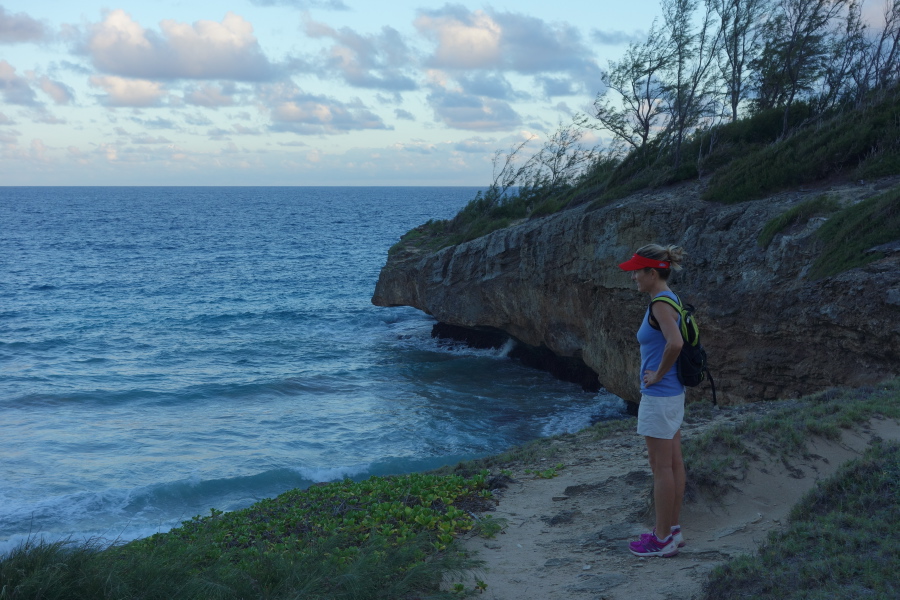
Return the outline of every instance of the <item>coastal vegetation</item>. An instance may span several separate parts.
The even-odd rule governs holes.
[[[455,537],[473,531],[490,538],[504,526],[489,515],[493,487],[516,477],[551,478],[566,466],[558,460],[561,446],[587,444],[634,428],[632,418],[596,424],[578,433],[542,439],[497,456],[471,461],[430,473],[329,483],[289,492],[239,511],[198,516],[168,532],[103,549],[97,541],[77,542],[30,540],[0,559],[0,599],[213,599],[249,598],[370,599],[457,598],[484,590],[485,583],[455,584],[478,560],[461,552]],[[847,598],[882,594],[897,582],[892,567],[900,557],[883,533],[898,525],[900,445],[876,444],[862,457],[816,487],[792,512],[789,527],[772,535],[758,553],[733,559],[713,570],[706,584],[706,597]],[[876,387],[835,389],[800,399],[767,403],[762,414],[717,425],[684,441],[690,496],[722,497],[742,483],[753,460],[773,460],[787,464],[806,453],[813,437],[838,440],[843,432],[875,419],[900,419],[900,379]],[[753,411],[754,406],[716,409],[706,404],[689,405],[685,422],[703,422],[716,410]]]
[[[805,598],[887,598],[895,596],[897,580],[896,565],[900,563],[900,549],[886,533],[900,526],[900,512],[897,499],[900,492],[900,444],[880,442],[869,448],[863,457],[842,467],[841,471],[818,486],[793,508],[786,531],[772,533],[757,554],[741,557],[715,569],[710,576],[703,597],[709,600],[728,597],[796,599]]]
[[[896,186],[881,194],[867,199],[855,205],[847,207],[836,214],[825,223],[817,233],[824,242],[824,248],[812,266],[809,277],[818,278],[836,274],[848,269],[866,264],[883,257],[884,253],[879,247],[884,244],[900,239],[900,186]]]
[[[801,202],[766,223],[758,239],[758,244],[766,249],[776,235],[797,224],[804,224],[811,218],[816,216],[827,217],[826,222],[815,232],[822,244],[822,249],[810,268],[809,277],[817,279],[837,274],[852,268],[862,266],[886,256],[881,246],[900,239],[900,186],[896,186],[884,192],[855,204],[844,207],[835,199],[826,194]]]
[[[662,0],[663,22],[654,23],[645,42],[630,44],[621,60],[610,62],[602,77],[603,92],[595,98],[592,118],[581,114],[552,133],[537,152],[528,156],[530,138],[494,155],[493,181],[451,220],[431,221],[408,232],[392,250],[432,251],[476,238],[518,222],[588,203],[600,206],[638,191],[699,179],[705,180],[703,198],[711,202],[732,203],[756,200],[785,189],[841,178],[855,181],[900,174],[900,0],[885,1],[882,22],[865,23],[860,3],[853,0],[705,0]],[[584,140],[605,136],[605,145],[585,146]]]
[[[775,236],[793,225],[806,223],[811,218],[815,216],[825,216],[835,212],[840,209],[840,203],[834,198],[824,194],[802,202],[767,222],[758,238],[759,247],[767,248]]]
[[[393,477],[373,477],[360,483],[347,480],[290,491],[242,510],[226,513],[213,509],[207,517],[197,516],[171,531],[104,550],[94,540],[83,543],[29,541],[0,560],[0,599],[178,599],[298,598],[315,599],[400,599],[425,590],[435,598],[446,596],[437,589],[443,575],[473,565],[453,547],[454,537],[473,528],[490,537],[499,529],[488,516],[476,518],[472,509],[482,511],[490,496],[485,471],[466,478],[456,475],[415,474]]]

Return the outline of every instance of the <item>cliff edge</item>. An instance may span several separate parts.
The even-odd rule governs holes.
[[[827,193],[844,205],[858,202],[898,183],[895,178],[878,182],[859,182],[778,193],[764,200],[727,205],[700,200],[704,182],[698,181],[638,193],[601,207],[585,205],[521,223],[474,240],[431,253],[404,246],[391,253],[380,274],[372,301],[376,306],[412,306],[433,316],[440,322],[463,327],[497,329],[530,346],[545,347],[558,356],[578,358],[597,373],[602,387],[631,402],[638,401],[639,352],[635,332],[649,301],[616,266],[647,242],[682,245],[688,253],[683,271],[672,275],[671,288],[696,309],[721,404],[730,404],[799,396],[837,385],[863,386],[900,374],[900,241],[879,248],[885,257],[867,265],[814,281],[805,275],[823,247],[815,232],[826,219],[818,216],[794,224],[763,248],[756,242],[765,224],[813,194]],[[689,401],[709,396],[708,385],[689,390]]]

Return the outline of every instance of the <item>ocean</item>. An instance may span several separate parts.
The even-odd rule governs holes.
[[[167,530],[209,509],[234,510],[294,488],[325,481],[419,471],[495,453],[538,437],[582,429],[594,418],[619,418],[625,402],[605,392],[589,393],[508,358],[505,350],[476,350],[431,338],[432,318],[411,308],[378,308],[369,302],[388,250],[407,230],[426,221],[451,217],[475,195],[477,188],[437,187],[240,187],[214,188],[0,187],[0,554],[33,535],[53,539],[124,541]]]

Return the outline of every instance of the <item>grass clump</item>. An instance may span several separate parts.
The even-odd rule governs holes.
[[[775,143],[759,146],[729,162],[714,174],[704,195],[704,199],[726,203],[734,203],[761,198],[771,192],[824,179],[836,175],[848,175],[854,177],[872,177],[896,173],[900,163],[900,90],[894,89],[882,98],[858,109],[838,113],[822,118],[796,131],[788,137]]]
[[[442,597],[438,587],[445,573],[471,566],[471,562],[451,548],[456,535],[474,528],[474,519],[463,507],[483,503],[487,472],[466,478],[456,475],[415,474],[388,478],[375,477],[362,482],[345,481],[291,491],[240,511],[225,513],[213,509],[207,517],[196,516],[172,531],[103,550],[97,544],[49,543],[31,540],[0,559],[0,599],[178,599],[301,598],[318,600],[423,597]]]
[[[900,549],[891,533],[900,528],[900,444],[879,442],[870,447],[863,457],[844,466],[836,475],[818,485],[791,511],[789,529],[781,533],[773,532],[756,555],[740,557],[714,569],[705,588],[705,598],[713,598],[845,599],[894,597],[897,592],[897,566],[900,562]]]
[[[883,193],[846,208],[831,217],[818,231],[818,235],[824,243],[824,248],[810,269],[809,276],[816,279],[834,275],[855,267],[859,267],[884,257],[884,253],[871,250],[879,245],[900,239],[900,185]]]
[[[804,223],[814,216],[826,215],[838,211],[840,207],[839,201],[824,194],[800,203],[789,209],[780,215],[770,220],[764,227],[757,240],[760,247],[767,248],[776,235],[784,231],[795,224]]]
[[[879,389],[871,388],[835,389],[787,403],[762,417],[743,421],[736,425],[722,425],[708,430],[702,435],[685,440],[683,448],[689,484],[694,489],[715,497],[721,497],[746,476],[750,463],[762,451],[787,463],[791,457],[804,454],[810,439],[815,436],[838,441],[843,431],[879,415],[900,420],[900,380],[893,380]]]

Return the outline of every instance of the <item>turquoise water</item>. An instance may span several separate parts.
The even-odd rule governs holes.
[[[0,188],[0,552],[37,533],[49,537],[131,539],[162,531],[211,508],[233,510],[295,487],[336,479],[422,470],[500,451],[536,437],[585,427],[592,417],[621,415],[623,401],[604,393],[592,394],[509,360],[503,351],[482,351],[440,343],[429,336],[433,320],[412,308],[377,308],[369,302],[388,249],[407,230],[432,218],[449,218],[474,196],[474,188]]]

